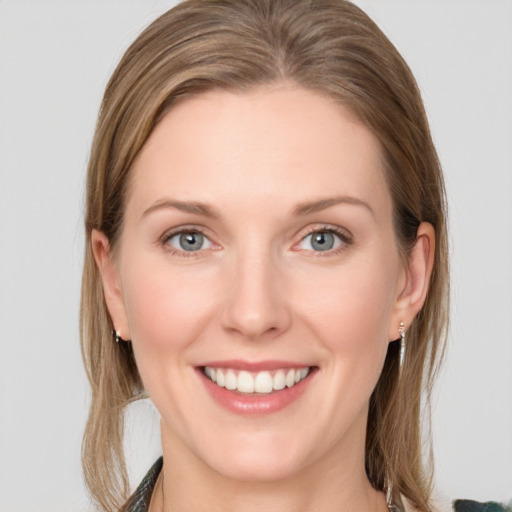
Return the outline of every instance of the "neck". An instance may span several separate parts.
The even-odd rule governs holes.
[[[374,512],[387,512],[387,507],[384,494],[372,488],[366,476],[364,465],[364,454],[355,461],[353,453],[347,453],[347,458],[340,457],[338,451],[334,450],[332,456],[327,456],[285,478],[269,481],[240,481],[220,474],[190,454],[183,446],[179,447],[163,437],[164,457],[164,466],[155,490],[151,506],[151,512],[231,512],[243,511],[248,512],[318,512],[354,512],[362,510]]]

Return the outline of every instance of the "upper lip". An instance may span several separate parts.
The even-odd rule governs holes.
[[[201,367],[224,368],[238,370],[243,370],[251,372],[268,371],[282,369],[293,369],[310,367],[310,364],[295,361],[273,360],[254,361],[236,360],[223,360],[221,361],[209,361],[197,366]]]

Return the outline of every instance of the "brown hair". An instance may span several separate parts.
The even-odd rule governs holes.
[[[216,88],[242,91],[256,86],[285,80],[324,94],[351,109],[377,137],[382,147],[386,176],[394,205],[394,220],[397,238],[404,257],[414,242],[419,222],[430,222],[436,231],[436,253],[428,296],[424,306],[409,328],[404,368],[399,372],[398,343],[390,343],[382,375],[371,397],[366,446],[366,467],[369,480],[377,490],[392,488],[396,499],[404,494],[419,511],[431,511],[431,472],[424,462],[421,425],[429,425],[422,416],[422,398],[427,405],[433,379],[442,355],[448,316],[448,263],[444,183],[418,88],[406,63],[383,33],[359,8],[344,0],[186,0],[153,22],[128,49],[106,87],[91,152],[87,181],[85,226],[86,241],[81,310],[81,333],[83,357],[92,389],[92,401],[83,444],[83,464],[86,482],[95,500],[107,511],[117,510],[129,491],[122,447],[124,406],[144,394],[130,344],[113,344],[111,321],[104,300],[100,275],[91,250],[91,230],[104,231],[114,251],[123,220],[124,203],[131,164],[159,121],[177,101]]]

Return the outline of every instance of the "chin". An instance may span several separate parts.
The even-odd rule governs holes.
[[[299,462],[294,460],[293,457],[276,457],[275,454],[267,454],[260,451],[256,451],[252,453],[240,454],[236,454],[232,457],[225,457],[221,460],[214,461],[211,466],[217,473],[226,478],[239,481],[252,482],[257,483],[274,482],[286,479],[293,476],[300,468]]]
[[[305,449],[306,443],[296,439],[290,433],[261,432],[242,436],[238,439],[227,439],[223,442],[219,438],[213,448],[211,446],[203,452],[203,456],[196,452],[206,465],[223,477],[238,481],[263,482],[279,481],[291,477],[310,462],[310,453]]]

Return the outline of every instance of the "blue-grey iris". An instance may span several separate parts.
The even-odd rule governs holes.
[[[186,251],[194,251],[199,250],[202,248],[204,241],[204,237],[201,233],[195,232],[193,233],[184,233],[180,235],[179,239],[179,243],[182,249]]]
[[[326,251],[331,249],[334,247],[335,239],[333,234],[328,232],[316,232],[311,235],[311,245],[314,250],[319,251]]]

